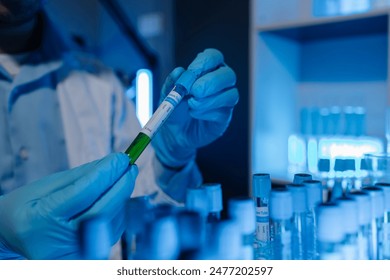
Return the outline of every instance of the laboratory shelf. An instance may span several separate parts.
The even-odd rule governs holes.
[[[299,117],[300,110],[305,107],[357,106],[364,107],[366,111],[366,133],[370,136],[384,138],[384,113],[389,103],[389,18],[390,12],[388,8],[375,9],[350,15],[323,17],[313,17],[311,0],[293,0],[284,6],[282,1],[252,0],[251,6],[250,53],[250,104],[251,136],[250,159],[251,173],[268,172],[275,181],[289,181],[292,175],[288,173],[288,158],[287,141],[290,134],[299,133],[300,128]],[[265,8],[269,8],[270,13],[266,13]]]

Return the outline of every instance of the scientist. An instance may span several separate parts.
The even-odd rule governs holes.
[[[190,64],[186,71],[201,73],[190,89],[190,93],[179,105],[138,160],[136,166],[129,166],[128,158],[122,153],[141,130],[136,116],[134,106],[125,96],[121,84],[112,71],[92,57],[78,51],[58,32],[42,9],[42,0],[0,0],[0,195],[0,258],[58,259],[65,258],[79,258],[76,229],[80,219],[99,214],[107,215],[114,233],[112,243],[118,240],[123,229],[122,212],[124,202],[129,196],[148,195],[153,194],[157,202],[183,203],[186,187],[197,186],[202,182],[202,176],[195,162],[197,148],[207,145],[222,135],[229,125],[234,107],[239,99],[234,71],[226,65],[222,54],[214,49],[207,49]],[[173,70],[162,87],[161,98],[165,97],[185,70],[180,67]]]

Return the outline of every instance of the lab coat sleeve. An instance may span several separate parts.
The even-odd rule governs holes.
[[[136,163],[139,168],[139,173],[132,197],[139,196],[152,195],[154,203],[168,203],[177,205],[184,204],[185,192],[188,187],[192,187],[199,186],[202,182],[202,177],[197,165],[194,161],[190,162],[185,166],[179,170],[170,169],[162,165],[156,156],[152,144],[148,146],[138,159]],[[141,127],[136,116],[134,103],[127,98],[120,82],[113,76],[112,78],[115,92],[113,116],[113,147],[114,151],[125,151],[132,141],[140,131]]]

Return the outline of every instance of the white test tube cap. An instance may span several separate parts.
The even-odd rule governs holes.
[[[239,197],[235,198],[228,199],[228,214],[229,218],[235,221],[239,226],[240,231],[244,234],[250,234],[255,232],[256,228],[256,213],[254,201],[252,199],[244,197]]]
[[[341,213],[342,211],[341,207],[335,203],[324,203],[326,204],[321,204],[317,207],[318,229],[318,236],[317,234],[318,241],[323,242],[335,243],[340,242],[343,240],[345,233],[343,222],[343,217]]]
[[[352,198],[346,197],[341,197],[336,201],[340,206],[342,210],[343,221],[345,228],[345,232],[349,234],[352,234],[358,232],[359,227],[358,208],[357,201]]]
[[[229,219],[210,224],[210,232],[214,233],[208,236],[207,248],[209,255],[204,258],[207,259],[232,260],[238,260],[241,254],[242,240],[242,236],[238,226],[235,221]]]
[[[373,186],[369,186],[367,187],[363,187],[362,190],[363,191],[368,193],[371,199],[371,205],[372,213],[373,217],[378,218],[380,218],[384,216],[384,192],[381,188]]]
[[[307,211],[308,210],[307,197],[307,189],[305,185],[301,184],[287,184],[285,187],[291,191],[293,199],[293,212],[296,213],[303,213]]]
[[[366,225],[370,223],[372,219],[372,212],[370,211],[371,207],[371,200],[369,194],[365,192],[361,191],[355,191],[357,192],[352,192],[347,196],[357,201],[357,206],[358,218],[359,226],[361,226]]]
[[[223,210],[222,193],[222,189],[221,184],[217,183],[206,183],[201,186],[206,190],[207,199],[208,203],[208,212],[220,212]]]
[[[256,173],[252,175],[253,185],[253,196],[256,197],[265,198],[269,198],[270,193],[271,189],[271,183],[270,174],[266,173]]]
[[[322,202],[323,191],[321,182],[317,180],[305,180],[307,181],[303,181],[303,183],[306,187],[307,195],[307,204],[309,208],[313,208]]]
[[[271,190],[270,197],[270,203],[269,210],[270,218],[277,220],[287,220],[292,218],[293,214],[293,199],[292,192],[286,188],[276,188]]]
[[[174,260],[178,258],[180,251],[180,245],[178,227],[177,221],[175,215],[166,216],[160,217],[155,220],[147,224],[140,243],[140,253],[138,257],[139,259],[160,260]]]
[[[384,194],[384,207],[386,212],[390,212],[390,183],[380,182],[378,183],[376,183],[375,186],[381,188],[383,190]]]
[[[206,217],[208,212],[208,200],[206,190],[203,188],[187,188],[186,192],[186,196],[185,207],[187,210],[196,211],[200,213],[203,217]]]
[[[295,175],[294,173],[293,183],[296,184],[302,184],[304,180],[305,181],[308,180],[312,180],[312,175],[307,173],[296,173]]]

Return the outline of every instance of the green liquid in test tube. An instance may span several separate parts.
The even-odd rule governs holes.
[[[173,111],[175,107],[179,104],[182,99],[188,92],[186,88],[180,84],[176,84],[174,88],[171,91],[165,98],[149,120],[142,129],[137,136],[130,145],[125,152],[129,156],[130,160],[130,164],[134,164],[144,150],[151,141],[153,137],[158,130],[163,124]]]

